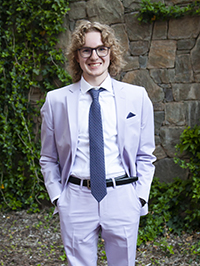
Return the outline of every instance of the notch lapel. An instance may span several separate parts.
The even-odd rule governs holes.
[[[125,127],[126,107],[125,102],[126,104],[126,98],[124,90],[123,84],[119,83],[113,79],[113,88],[115,96],[116,104],[117,125],[118,131],[118,143],[121,156],[122,158],[123,153],[124,141]]]
[[[69,89],[68,94],[66,100],[67,104],[67,110],[69,125],[71,143],[72,153],[72,162],[74,161],[78,138],[78,105],[80,93],[80,82],[73,84]]]

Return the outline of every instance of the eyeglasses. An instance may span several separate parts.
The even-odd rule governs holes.
[[[100,46],[101,47],[93,48],[87,47],[83,47],[79,49],[78,50],[80,54],[80,56],[84,58],[88,58],[91,57],[91,56],[93,52],[93,50],[95,50],[97,55],[100,57],[104,57],[107,56],[109,51],[110,47]]]

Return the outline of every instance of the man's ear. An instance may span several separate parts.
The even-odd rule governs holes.
[[[76,52],[75,58],[78,63],[80,63],[79,57],[78,56],[78,52]]]

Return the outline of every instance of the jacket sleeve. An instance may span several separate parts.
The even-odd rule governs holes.
[[[41,153],[40,164],[42,173],[44,178],[44,182],[46,187],[52,203],[53,203],[54,200],[60,196],[62,188],[61,181],[60,164],[59,166],[58,156],[55,138],[54,124],[52,104],[51,95],[51,93],[48,93],[46,99],[45,103],[41,109],[42,124],[41,129]]]
[[[149,197],[150,189],[154,173],[154,169],[155,167],[153,164],[156,158],[153,154],[153,152],[155,148],[155,143],[154,138],[155,140],[154,131],[154,116],[153,107],[151,102],[148,96],[146,91],[144,90],[142,102],[141,119],[141,127],[140,131],[139,144],[136,157],[136,168],[138,179],[136,187],[138,197],[144,199],[147,203]]]

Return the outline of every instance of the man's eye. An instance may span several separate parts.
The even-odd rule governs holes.
[[[99,46],[98,51],[102,52],[106,51],[106,47],[100,47]]]
[[[82,53],[90,53],[90,49],[86,48],[87,49],[82,49]]]

